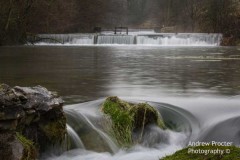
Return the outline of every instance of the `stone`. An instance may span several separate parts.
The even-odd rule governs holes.
[[[21,160],[23,156],[24,147],[22,145],[14,135],[14,133],[12,132],[1,132],[0,135],[0,151],[1,159],[6,160]]]
[[[0,87],[0,139],[5,139],[4,143],[0,143],[0,153],[6,153],[5,159],[18,159],[19,156],[21,160],[21,154],[23,154],[22,157],[32,155],[30,156],[35,156],[39,154],[30,153],[33,149],[28,149],[33,146],[30,144],[35,144],[35,149],[41,153],[48,149],[48,146],[52,146],[61,144],[64,140],[67,132],[66,129],[66,118],[63,111],[63,100],[55,93],[49,91],[45,88],[41,86],[31,87],[21,87],[17,86],[12,88],[5,84],[1,84]],[[24,147],[21,150],[21,144]],[[18,147],[19,153],[17,150]]]

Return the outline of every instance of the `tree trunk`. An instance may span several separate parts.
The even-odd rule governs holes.
[[[10,5],[8,13],[8,16],[5,27],[5,31],[7,31],[9,27],[10,22],[12,13],[12,8],[13,4],[12,6],[12,0],[10,0]]]

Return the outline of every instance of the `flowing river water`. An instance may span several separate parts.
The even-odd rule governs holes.
[[[232,142],[236,145],[240,145],[240,130],[239,126],[240,120],[240,47],[224,47],[212,46],[184,47],[124,45],[123,46],[111,45],[103,46],[99,45],[93,46],[28,46],[0,47],[0,83],[6,83],[12,86],[30,86],[41,85],[51,90],[56,91],[62,96],[66,103],[64,109],[68,118],[68,131],[71,141],[71,150],[61,155],[57,155],[53,152],[46,155],[43,159],[54,159],[63,160],[67,159],[86,160],[156,160],[167,155],[171,154],[187,145],[189,141],[223,141]],[[162,130],[150,125],[144,136],[143,144],[127,149],[120,149],[109,135],[105,132],[103,116],[100,111],[100,107],[105,98],[112,95],[119,96],[125,100],[133,102],[146,102],[157,108],[161,113],[164,121],[175,126],[173,130]]]

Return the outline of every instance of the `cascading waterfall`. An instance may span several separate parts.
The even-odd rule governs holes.
[[[147,35],[141,35],[137,36],[137,44],[140,45],[140,44],[145,45],[152,45],[171,46],[219,46],[222,37],[221,34],[190,34],[180,33],[178,34],[165,34],[157,35],[159,34]]]
[[[120,35],[119,36],[113,35],[100,35],[102,36],[98,36],[97,44],[127,44],[129,45],[134,44],[134,38],[135,38],[134,36]]]
[[[167,119],[166,118],[166,122],[171,121],[172,124],[177,123],[185,123],[182,127],[178,132],[169,130],[163,130],[158,127],[154,125],[147,126],[144,131],[143,138],[140,144],[137,144],[129,149],[119,148],[116,143],[113,137],[111,137],[111,132],[108,132],[106,128],[108,128],[109,123],[106,123],[106,119],[99,110],[99,106],[102,104],[103,100],[97,100],[99,101],[94,101],[76,105],[68,106],[64,109],[67,117],[68,127],[68,131],[71,135],[70,138],[74,138],[69,142],[74,142],[75,147],[69,148],[71,149],[60,156],[56,155],[57,156],[50,155],[47,159],[51,160],[53,159],[58,160],[64,159],[68,160],[72,159],[91,160],[112,160],[117,159],[122,160],[129,159],[136,160],[141,159],[156,160],[167,155],[171,154],[185,146],[191,134],[191,124],[183,117],[177,113],[168,112],[170,113],[166,115],[173,118]],[[166,112],[167,108],[161,111]]]
[[[79,138],[74,138],[77,136],[74,136],[72,140],[74,143],[75,148],[79,148],[75,143],[80,144],[84,142],[89,144],[84,145],[83,143],[81,148],[83,148],[84,147],[89,149],[89,148],[96,151],[106,151],[110,152],[115,153],[118,151],[118,147],[117,146],[111,139],[107,134],[97,127],[91,122],[89,118],[86,117],[86,116],[79,112],[77,112],[73,110],[65,110],[66,115],[67,115],[69,129],[68,127],[68,131],[72,132],[73,134],[73,130],[77,135],[78,133]],[[100,121],[99,119],[95,119],[92,121],[96,122]],[[81,140],[80,138],[83,137],[85,137],[85,139]],[[97,143],[95,144],[92,143]]]
[[[68,128],[68,132],[73,133],[73,136],[69,136],[75,140],[74,144],[79,144],[83,143],[84,149],[82,146],[73,148],[59,156],[51,154],[47,156],[46,160],[117,160],[124,160],[128,159],[135,160],[158,160],[161,158],[171,154],[187,146],[188,142],[193,141],[210,141],[214,140],[221,141],[234,142],[235,145],[239,146],[239,108],[236,102],[240,101],[232,100],[227,104],[231,104],[229,107],[234,110],[234,115],[232,112],[226,113],[226,106],[214,105],[215,100],[205,99],[206,103],[212,104],[212,109],[217,107],[218,111],[209,109],[209,106],[205,105],[209,112],[214,111],[215,115],[207,114],[205,108],[201,111],[193,107],[193,110],[197,112],[194,114],[188,110],[165,103],[162,103],[149,99],[141,101],[126,98],[127,101],[133,103],[146,102],[155,107],[159,110],[165,123],[172,130],[163,130],[156,126],[152,125],[147,126],[144,131],[143,138],[140,144],[137,144],[130,148],[118,148],[113,137],[107,132],[106,128],[109,124],[104,121],[105,118],[99,110],[102,103],[103,103],[104,99],[74,105],[66,106],[64,110],[67,116]],[[202,99],[186,102],[179,100],[176,101],[180,104],[185,104],[188,108],[187,104],[192,105],[197,102],[202,100]],[[199,119],[198,114],[200,114],[203,119]],[[232,132],[225,132],[229,129]],[[220,116],[217,118],[216,114]]]
[[[71,126],[67,124],[67,132],[70,140],[72,140],[70,143],[72,144],[74,148],[80,148],[84,149],[85,147],[83,143],[78,135]]]
[[[145,45],[168,46],[219,46],[222,38],[222,34],[195,33],[146,33],[130,32],[129,35],[125,35],[103,34],[100,35],[96,34],[42,34],[38,35],[38,40],[42,40],[35,44],[42,45],[57,45],[61,44],[68,45]]]

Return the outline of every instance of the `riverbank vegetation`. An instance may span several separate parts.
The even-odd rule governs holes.
[[[13,0],[1,0],[0,5],[0,45],[22,44],[26,42],[27,36],[42,33],[65,33],[88,32],[93,32],[93,28],[97,26],[110,29],[116,26],[126,26],[130,28],[154,28],[160,32],[195,32],[218,33],[223,33],[224,37],[222,44],[225,45],[235,45],[239,43],[240,35],[240,2],[236,0],[157,0],[82,0],[84,1],[72,0],[67,1],[61,0],[44,0],[40,1],[34,0],[25,0],[21,1]]]
[[[233,146],[200,146],[198,147],[189,147],[182,150],[178,151],[174,154],[170,156],[168,156],[160,160],[239,160],[240,158],[240,148]],[[208,153],[208,152],[212,152],[213,153]],[[222,151],[223,153],[220,152]]]

